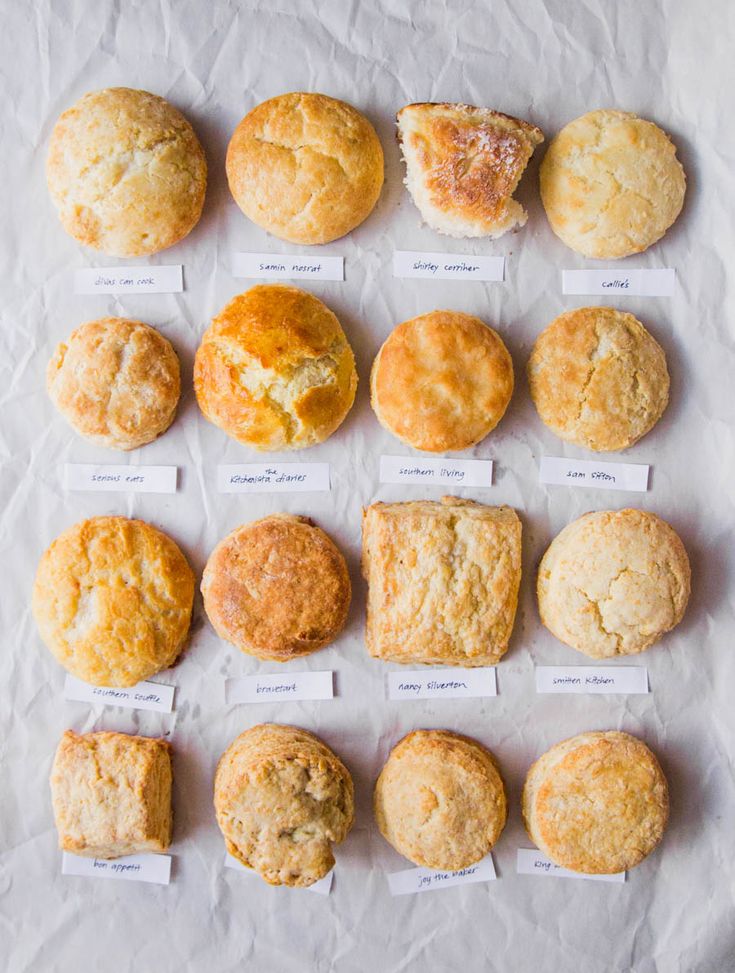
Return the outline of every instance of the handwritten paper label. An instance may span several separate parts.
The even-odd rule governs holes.
[[[183,269],[181,265],[152,265],[150,266],[126,266],[98,268],[86,268],[76,270],[74,276],[74,290],[75,294],[164,293],[177,293],[183,291]]]
[[[458,254],[431,252],[398,251],[393,254],[393,276],[399,278],[444,279],[490,281],[499,282],[504,280],[504,256],[480,256],[468,254]]]
[[[647,669],[643,667],[629,666],[572,666],[568,667],[546,666],[535,666],[536,693],[610,694],[647,694],[649,690]]]
[[[592,880],[598,881],[620,883],[625,882],[626,876],[625,872],[610,874],[587,874],[571,871],[555,864],[540,852],[534,849],[517,849],[517,859],[516,868],[517,874]]]
[[[487,488],[492,487],[493,460],[425,459],[387,455],[380,455],[380,483],[416,483],[441,486],[461,486]]]
[[[98,492],[167,493],[175,493],[177,488],[177,466],[100,465],[86,464],[65,464],[64,473],[65,489],[73,491]]]
[[[333,698],[333,671],[307,671],[272,674],[263,674],[227,679],[225,683],[225,697],[227,704],[277,702],[293,700],[324,700]]]
[[[236,277],[263,279],[317,279],[337,281],[344,281],[344,256],[321,256],[315,257],[293,254],[234,252],[232,259],[232,274]]]
[[[496,874],[491,854],[486,856],[478,863],[456,871],[442,871],[422,867],[407,869],[387,875],[391,894],[395,896],[425,892],[460,885],[492,881],[496,879]]]
[[[86,877],[128,880],[166,885],[170,883],[171,856],[159,854],[144,854],[125,856],[110,860],[77,856],[64,852],[62,859],[62,874]]]
[[[388,698],[394,700],[451,698],[476,698],[493,697],[497,695],[496,671],[494,667],[482,668],[448,668],[425,670],[411,670],[393,671],[388,673]]]
[[[562,270],[562,292],[568,295],[600,295],[615,296],[619,295],[671,297],[675,291],[676,275],[674,269],[630,269],[623,271],[616,268],[601,270]]]
[[[597,489],[644,492],[648,491],[649,466],[640,464],[613,463],[543,456],[540,463],[540,482],[552,485],[577,486]]]
[[[78,701],[168,713],[172,713],[175,687],[151,682],[141,682],[130,688],[104,687],[90,685],[67,673],[64,686],[64,699],[71,701]]]
[[[306,891],[308,891],[323,895],[329,895],[332,887],[333,877],[333,869],[327,875],[310,886],[306,887]],[[225,856],[225,867],[229,868],[235,871],[244,872],[253,877],[259,877],[256,872],[242,864],[239,860],[228,854]],[[301,892],[301,889],[296,890]]]
[[[328,463],[263,463],[257,464],[219,465],[217,469],[217,488],[220,493],[264,493],[287,492],[324,492],[330,490],[330,468]]]

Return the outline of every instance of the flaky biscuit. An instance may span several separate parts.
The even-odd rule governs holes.
[[[691,573],[686,550],[673,528],[656,515],[637,509],[588,513],[565,527],[551,543],[540,563],[537,584],[538,603],[542,622],[562,642],[593,658],[640,653],[681,621],[689,598]]]
[[[453,497],[444,497],[441,502],[423,501],[372,504],[364,512],[362,568],[368,584],[366,640],[370,655],[391,662],[469,666],[493,666],[506,653],[515,617],[521,573],[521,522],[510,507],[493,507]]]
[[[668,819],[669,803],[667,782],[655,756],[643,742],[627,733],[605,731],[583,733],[555,745],[533,764],[527,775],[522,798],[523,817],[529,836],[546,856],[561,867],[588,874],[614,874],[638,865],[661,841]]]
[[[126,88],[110,88],[88,93],[60,116],[52,132],[46,166],[48,187],[65,231],[80,242],[112,256],[129,257],[153,254],[178,242],[192,230],[200,218],[206,189],[207,171],[206,160],[198,139],[186,118],[166,100],[145,91]]]
[[[322,442],[339,427],[353,403],[358,381],[353,352],[336,316],[316,297],[296,287],[277,284],[258,285],[232,299],[205,332],[195,357],[194,386],[199,407],[206,418],[239,442],[259,450],[268,451],[303,448]]]
[[[384,342],[374,362],[371,373],[371,404],[380,423],[404,443],[425,451],[462,450],[482,440],[500,421],[511,398],[514,382],[512,359],[499,335],[479,318],[456,311],[435,311],[400,323]]]
[[[187,637],[194,595],[194,576],[183,554],[171,538],[144,521],[115,516],[85,519],[61,533],[44,553],[37,569],[32,597],[32,609],[42,639],[61,665],[78,678],[95,686],[130,687],[171,665],[177,658]]]
[[[171,747],[165,740],[111,732],[94,732],[80,735],[68,730],[63,735],[55,755],[50,780],[53,807],[60,848],[75,855],[107,859],[128,855],[166,851],[171,842],[172,822],[171,792],[172,782]]]
[[[419,730],[408,734],[394,747],[376,782],[374,793],[374,811],[379,830],[395,849],[415,864],[435,869],[457,870],[476,863],[488,854],[502,832],[507,816],[507,805],[504,787],[494,756],[478,742],[448,731],[436,730]]]
[[[540,168],[540,187],[542,200],[552,230],[570,248],[587,257],[599,259],[617,259],[643,251],[659,240],[674,222],[682,209],[686,187],[686,177],[672,141],[658,126],[629,112],[602,109],[590,112],[567,124],[551,142]]]
[[[331,845],[342,842],[351,828],[354,817],[354,786],[349,772],[335,754],[317,737],[300,728],[275,724],[261,724],[246,731],[232,742],[219,760],[214,783],[214,800],[217,822],[223,834],[229,854],[256,871],[270,884],[306,887],[324,877],[335,864]]]
[[[238,125],[228,146],[226,168],[229,187],[235,201],[249,219],[276,237],[296,244],[324,244],[345,235],[365,220],[377,202],[384,178],[383,151],[375,129],[364,116],[349,104],[322,94],[295,92],[271,98],[251,110]]]

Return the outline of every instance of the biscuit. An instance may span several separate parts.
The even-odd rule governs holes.
[[[566,312],[555,319],[537,338],[527,367],[531,395],[541,420],[561,439],[595,451],[615,451],[628,448],[653,428],[666,408],[669,395],[669,377],[664,351],[634,316],[609,307],[585,307]]]
[[[406,321],[396,327],[381,347],[371,370],[371,404],[380,423],[401,441],[417,449],[434,452],[465,449],[483,439],[500,422],[512,395],[514,381],[512,360],[500,336],[478,318],[461,312],[435,311]]]
[[[144,91],[126,88],[111,88],[88,93],[60,116],[52,132],[46,166],[48,188],[65,231],[79,242],[111,256],[132,257],[152,254],[176,244],[192,230],[200,218],[206,190],[207,170],[204,152],[188,120],[164,99]]]
[[[658,126],[631,113],[614,110],[595,110],[568,123],[551,142],[540,169],[541,198],[552,230],[570,248],[586,257],[598,259],[616,259],[644,251],[659,240],[674,222],[682,209],[686,187],[686,177],[672,141]]]
[[[690,564],[682,542],[671,526],[654,514],[634,509],[588,513],[565,527],[552,542],[541,560],[538,573],[537,590],[541,622],[562,642],[593,658],[603,658],[640,653],[678,624],[684,615],[690,592]]]
[[[214,780],[214,802],[217,820],[229,853],[247,867],[254,869],[270,884],[307,887],[325,876],[335,864],[331,845],[342,843],[351,828],[354,817],[354,788],[350,773],[334,753],[314,735],[297,727],[262,723],[244,732],[232,742],[220,759]]]
[[[350,579],[344,558],[327,534],[306,518],[284,514],[275,514],[239,527],[220,542],[209,557],[203,575],[201,588],[206,612],[218,635],[248,654],[264,659],[284,661],[311,653],[333,641],[345,624],[351,597]]]
[[[194,386],[199,407],[206,418],[240,443],[262,451],[300,449],[322,442],[338,428],[355,400],[357,377],[353,352],[335,315],[316,297],[295,287],[276,284],[258,285],[232,299],[205,332],[195,357]]]
[[[112,449],[131,450],[151,442],[167,429],[173,420],[180,395],[180,370],[178,358],[169,341],[153,328],[139,321],[109,317],[86,323],[74,330],[66,342],[58,345],[47,367],[46,378],[47,391],[54,405],[78,433],[96,445]]]
[[[93,732],[80,735],[68,730],[63,735],[56,752],[50,779],[53,808],[60,849],[78,856],[111,859],[126,855],[165,852],[171,843],[172,823],[171,789],[172,785],[171,747],[165,740],[110,732]]]
[[[383,150],[374,128],[362,114],[350,105],[322,94],[297,92],[271,98],[251,110],[238,125],[229,143],[226,159],[227,178],[233,198],[244,214],[257,225],[280,239],[299,244],[324,244],[343,236],[363,222],[373,209],[380,195],[384,177]]]
[[[497,237],[527,222],[527,213],[512,196],[536,146],[544,140],[543,134],[536,126],[493,110],[461,104],[425,103],[407,105],[397,114],[398,136],[406,166],[405,184],[424,221],[437,232],[456,237]]]
[[[366,642],[370,654],[385,661],[474,667],[494,665],[506,653],[515,617],[521,573],[521,522],[511,507],[493,507],[453,497],[444,497],[441,502],[427,501],[371,504],[364,513],[362,567],[368,586]]]
[[[378,827],[385,839],[401,854],[417,865],[434,869],[455,870],[470,866],[485,857],[499,838],[507,819],[507,806],[505,790],[494,755],[478,742],[451,732],[439,730],[419,730],[408,734],[393,749],[377,780],[374,793],[374,812]]]
[[[194,576],[182,552],[170,537],[143,521],[117,516],[100,517],[80,522],[60,534],[43,555],[38,566],[32,596],[32,608],[42,640],[63,667],[79,679],[97,686],[130,687],[173,664],[182,649],[188,633],[194,593]]]
[[[661,841],[668,820],[669,804],[667,782],[655,756],[642,741],[624,732],[607,731],[583,733],[555,745],[533,764],[528,773],[523,790],[522,809],[526,829],[531,839],[547,857],[561,867],[588,874],[614,874],[638,865]]]

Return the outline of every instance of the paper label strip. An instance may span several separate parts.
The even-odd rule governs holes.
[[[265,674],[226,679],[225,684],[225,699],[227,704],[282,702],[297,700],[326,700],[334,698],[333,683],[333,670],[325,671],[308,671]]]
[[[420,893],[460,885],[493,881],[497,878],[491,854],[487,856],[478,863],[456,871],[441,871],[421,867],[404,870],[387,875],[391,895],[395,896]]]
[[[504,280],[505,258],[500,256],[481,256],[469,254],[458,254],[434,252],[420,252],[396,250],[393,255],[393,276],[397,278],[439,279],[446,280],[471,280],[500,282]]]
[[[98,294],[142,293],[177,293],[183,291],[183,269],[181,265],[153,265],[149,266],[126,266],[77,269],[74,274],[74,293],[83,295]]]
[[[62,859],[62,874],[76,876],[137,881],[165,885],[170,884],[171,856],[159,854],[145,854],[126,856],[111,860],[107,860],[77,856],[64,852]]]
[[[535,671],[536,693],[608,694],[645,694],[649,692],[648,675],[646,667],[620,666],[575,666],[567,667],[545,666],[536,666]]]
[[[626,880],[626,872],[610,874],[585,874],[569,870],[555,864],[540,852],[534,849],[517,849],[517,857],[516,868],[517,874],[528,875],[538,875],[546,877],[592,880],[605,882],[622,883]]]
[[[387,674],[388,698],[392,700],[421,699],[441,699],[493,697],[497,695],[496,671],[494,667],[481,668],[445,668],[441,669],[392,671]]]
[[[332,887],[333,877],[334,873],[332,869],[327,875],[310,886],[306,887],[305,891],[308,891],[323,895],[329,895]],[[229,868],[235,871],[243,872],[254,878],[260,878],[255,871],[247,867],[231,855],[227,854],[225,858],[225,867]],[[298,889],[295,891],[304,891],[304,889]]]
[[[244,252],[235,252],[232,256],[232,272],[235,277],[259,279],[318,279],[336,281],[344,281],[344,256],[327,256],[311,257],[295,254]]]
[[[675,269],[631,269],[624,271],[616,268],[599,270],[562,270],[562,292],[567,295],[602,295],[613,297],[620,295],[670,297],[674,294],[676,281]]]
[[[71,701],[77,701],[168,713],[172,713],[175,687],[151,682],[141,682],[130,688],[104,687],[90,685],[67,673],[64,686],[64,699]]]
[[[265,463],[257,464],[221,465],[217,467],[217,488],[219,493],[265,493],[288,492],[326,492],[331,489],[330,478],[330,467],[328,463]]]
[[[623,491],[647,492],[650,466],[639,464],[613,463],[543,456],[540,462],[540,482],[551,485],[578,486],[588,488]]]
[[[381,455],[379,471],[380,482],[388,484],[404,483],[428,485],[455,486],[463,486],[479,488],[488,488],[492,486],[493,460],[428,459],[387,455]]]
[[[72,491],[99,492],[165,493],[175,493],[177,488],[177,476],[178,468],[174,466],[97,465],[67,463],[64,468],[64,484],[66,489]]]

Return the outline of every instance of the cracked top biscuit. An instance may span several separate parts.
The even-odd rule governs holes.
[[[374,793],[374,811],[378,827],[386,840],[401,854],[417,865],[435,869],[457,870],[474,864],[487,855],[500,836],[507,818],[507,804],[504,786],[493,754],[475,740],[444,730],[419,730],[408,734],[393,749],[376,782]]]
[[[172,539],[146,522],[117,516],[91,518],[74,525],[59,535],[44,553],[37,568],[31,606],[43,641],[67,672],[95,686],[130,687],[173,664],[182,649],[188,633],[194,594],[194,576],[185,557]]]
[[[262,451],[304,448],[322,442],[338,428],[354,401],[357,384],[354,356],[337,318],[318,298],[296,287],[278,284],[258,285],[232,299],[206,330],[195,356],[194,387],[198,404],[205,417],[240,443]]]
[[[383,150],[374,128],[362,114],[349,104],[322,94],[295,92],[271,98],[252,109],[237,126],[228,147],[226,159],[227,178],[233,198],[244,214],[256,224],[278,238],[297,244],[324,244],[347,234],[365,220],[377,203],[384,179]]]
[[[684,615],[690,592],[690,564],[682,542],[670,525],[656,515],[636,509],[590,512],[565,527],[552,542],[541,560],[538,573],[537,590],[541,621],[562,642],[594,659],[640,653],[678,624]]]
[[[570,248],[586,257],[598,259],[616,259],[644,251],[659,240],[674,222],[682,209],[686,186],[686,177],[672,141],[658,126],[631,113],[614,110],[595,110],[568,123],[551,142],[540,169],[540,188],[542,200],[552,230]]]
[[[528,375],[531,395],[541,419],[561,439],[595,451],[613,451],[627,448],[644,436],[659,420],[668,402],[669,378],[664,351],[634,316],[609,307],[587,307],[566,312],[555,319],[537,338],[528,363]]]
[[[130,257],[152,254],[176,244],[191,231],[200,218],[206,190],[207,168],[204,152],[188,120],[165,99],[145,91],[126,88],[111,88],[88,93],[60,116],[52,132],[46,166],[48,188],[64,229],[78,241],[111,256]]]

